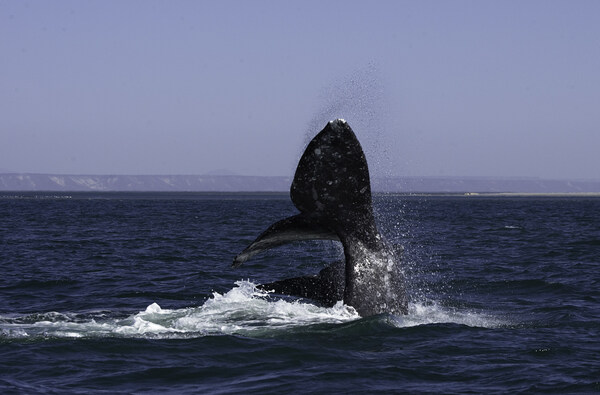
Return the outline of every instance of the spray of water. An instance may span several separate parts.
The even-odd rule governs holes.
[[[385,125],[389,113],[381,74],[376,64],[371,63],[347,76],[341,78],[323,89],[320,95],[314,117],[309,121],[304,140],[306,146],[316,133],[322,129],[329,120],[341,118],[349,122],[361,142],[366,143],[363,147],[369,160],[371,175],[384,176],[389,175],[390,170],[384,167],[390,163],[388,145],[385,140]]]
[[[386,130],[392,122],[392,112],[385,90],[382,74],[376,64],[370,64],[340,79],[323,89],[319,102],[319,108],[308,125],[308,130],[305,136],[305,145],[330,119],[343,118],[347,120],[359,138],[367,157],[371,177],[372,187],[375,192],[394,189],[385,184],[391,182],[391,176],[404,169],[392,169],[393,163],[400,163],[391,159],[394,153],[389,151],[389,147],[394,146],[389,140],[399,138],[397,131]],[[434,291],[424,279],[436,276],[434,272],[426,273],[420,263],[427,261],[429,267],[436,262],[426,246],[414,242],[415,236],[414,231],[418,226],[418,220],[409,211],[411,207],[401,203],[397,197],[375,196],[374,208],[379,229],[386,237],[392,246],[401,271],[407,276],[407,284],[412,300],[429,303],[434,300],[432,294],[439,293],[439,287],[444,281],[435,281],[437,287]],[[407,216],[413,217],[413,221],[406,221]]]
[[[188,338],[216,335],[229,335],[233,334],[252,337],[270,336],[298,328],[310,331],[311,326],[327,324],[340,324],[361,319],[354,309],[339,302],[331,308],[321,307],[298,300],[286,300],[274,298],[248,281],[239,281],[231,290],[223,294],[216,293],[201,306],[181,309],[164,309],[154,302],[144,310],[125,317],[106,311],[85,314],[52,312],[8,317],[0,315],[0,340],[9,341],[18,339],[37,340],[60,338],[155,338],[159,339]],[[383,316],[377,319],[398,328],[435,323],[452,323],[482,327],[494,327],[506,324],[501,321],[481,313],[453,310],[434,304],[410,303],[407,316]]]

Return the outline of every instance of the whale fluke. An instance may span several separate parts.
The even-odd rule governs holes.
[[[332,265],[322,270],[318,275],[288,279],[261,285],[262,289],[271,290],[277,293],[305,297],[330,305],[341,299],[346,304],[354,307],[362,317],[382,313],[404,314],[408,311],[403,276],[392,251],[378,231],[373,214],[370,181],[367,163],[362,147],[351,128],[344,120],[338,119],[330,122],[308,144],[298,164],[290,191],[291,200],[301,213],[274,223],[234,259],[233,266],[237,267],[257,253],[293,241],[323,239],[340,241],[344,247],[345,262]]]

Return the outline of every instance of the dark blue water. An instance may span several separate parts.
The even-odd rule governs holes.
[[[377,218],[384,233],[402,256],[402,264],[409,279],[410,311],[406,317],[384,316],[362,318],[342,303],[330,309],[291,299],[281,300],[256,290],[253,284],[313,273],[343,254],[334,242],[305,242],[275,249],[254,258],[239,269],[230,269],[231,259],[272,222],[296,212],[287,195],[148,194],[6,194],[0,198],[0,393],[172,392],[177,393],[503,393],[587,393],[600,391],[600,198],[510,197],[377,196]]]

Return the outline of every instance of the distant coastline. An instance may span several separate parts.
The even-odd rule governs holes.
[[[292,178],[283,176],[202,175],[72,175],[17,173],[0,173],[0,191],[38,191],[83,192],[87,191],[98,192],[250,192],[288,192]],[[445,193],[474,195],[479,194],[600,194],[600,180],[559,180],[535,178],[454,177],[393,177],[381,178],[375,177],[372,181],[372,189],[376,192],[399,193]]]

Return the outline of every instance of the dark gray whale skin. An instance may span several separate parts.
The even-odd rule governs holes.
[[[343,245],[345,262],[335,263],[321,271],[318,275],[292,278],[258,286],[276,293],[313,299],[327,306],[331,306],[340,300],[352,307],[363,317],[386,313],[399,315],[407,313],[407,300],[402,272],[392,251],[378,231],[373,214],[369,173],[366,158],[358,140],[350,127],[344,120],[331,121],[309,143],[299,162],[290,191],[291,200],[300,213],[273,224],[235,258],[232,266],[237,267],[257,253],[292,241],[324,239],[340,241]]]

